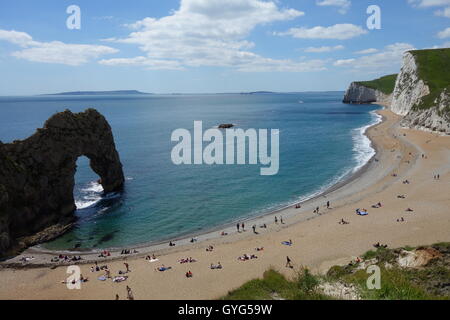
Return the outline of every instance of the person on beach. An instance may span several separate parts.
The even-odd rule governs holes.
[[[253,232],[253,233],[257,234],[256,229],[256,225],[254,225],[252,226]]]
[[[115,299],[116,301],[120,299],[118,294],[116,294]]]
[[[280,223],[283,224],[284,224],[283,218],[284,217],[280,216]]]
[[[127,291],[127,299],[130,300],[134,300],[134,298],[131,288],[128,286],[126,287]]]
[[[239,223],[237,223],[236,228],[237,228],[237,232],[240,232],[240,227]]]
[[[175,242],[174,244],[172,241],[170,241],[169,246],[171,247],[175,246]]]
[[[187,271],[189,272],[186,272],[186,278],[192,278],[193,277],[193,273],[191,271]]]
[[[278,224],[278,219],[275,215],[275,223]]]
[[[243,223],[242,222],[241,227],[242,231],[245,232],[245,224]]]
[[[125,269],[126,267],[126,271],[127,273],[131,272],[129,268],[129,264],[128,263],[124,263]]]
[[[327,201],[327,205],[326,203],[327,209],[330,209],[330,201]]]
[[[287,263],[286,261],[286,265],[285,267],[293,268],[291,260],[288,255],[286,258]]]

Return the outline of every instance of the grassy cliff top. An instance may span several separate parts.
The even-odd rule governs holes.
[[[341,266],[334,266],[330,268],[326,275],[314,275],[307,269],[301,268],[293,279],[287,279],[278,271],[271,269],[265,272],[262,279],[251,280],[241,287],[229,292],[222,300],[314,300],[343,299],[334,295],[329,295],[322,289],[324,284],[341,289],[349,290],[353,296],[365,300],[425,300],[434,299],[450,300],[450,291],[446,285],[450,278],[450,243],[439,243],[431,246],[413,248],[409,247],[390,249],[381,247],[374,251],[368,251],[361,257],[363,261]],[[399,265],[398,260],[405,252],[411,252],[417,250],[424,250],[428,252],[437,252],[436,256],[420,267],[406,267]],[[374,264],[380,267],[381,285],[380,290],[370,290],[367,286],[368,274],[366,270],[368,266]]]
[[[393,75],[389,75],[370,81],[364,81],[356,82],[357,84],[373,89],[378,90],[386,94],[390,94],[393,93],[395,87],[395,83],[398,75],[396,74],[391,74]]]
[[[441,93],[445,88],[450,93],[450,48],[443,49],[416,50],[409,52],[414,55],[418,66],[419,76],[428,86],[430,90],[430,94],[422,99],[422,103],[415,107],[422,108],[428,108],[434,105],[434,101]]]

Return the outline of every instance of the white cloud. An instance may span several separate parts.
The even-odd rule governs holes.
[[[442,39],[447,38],[449,38],[450,36],[450,27],[448,28],[447,28],[444,30],[438,33],[437,36]]]
[[[256,45],[245,38],[258,26],[280,21],[288,21],[304,15],[304,13],[295,9],[279,8],[276,1],[246,0],[182,0],[179,8],[167,16],[160,18],[147,17],[126,26],[133,30],[127,37],[119,39],[111,38],[104,41],[132,44],[137,45],[144,55],[137,57],[102,60],[100,63],[106,65],[127,65],[142,66],[149,69],[180,69],[191,67],[211,66],[232,67],[240,71],[302,71],[323,70],[325,62],[316,61],[277,60],[264,57],[249,51]]]
[[[353,38],[369,33],[361,27],[351,24],[337,24],[329,27],[318,26],[311,28],[292,28],[285,32],[275,33],[277,35],[284,36],[289,35],[295,38],[304,39],[333,39],[344,40]]]
[[[426,8],[426,7],[445,6],[450,5],[450,0],[408,0],[409,3],[416,7],[422,7]]]
[[[435,11],[435,15],[450,18],[450,0],[408,0],[409,3],[414,7],[424,8],[435,7],[447,7],[443,9]]]
[[[363,56],[362,57],[342,60],[338,60],[334,62],[334,66],[343,67],[348,66],[351,70],[356,71],[360,70],[369,71],[386,72],[390,72],[396,69],[400,68],[401,63],[403,55],[406,51],[414,50],[415,48],[411,45],[407,43],[396,43],[391,45],[386,46],[383,50],[377,53]]]
[[[334,64],[336,66],[341,66],[350,65],[357,60],[352,58],[350,59],[343,59],[335,61]]]
[[[355,52],[355,54],[370,54],[378,52],[379,50],[374,48],[371,48],[367,49]]]
[[[59,41],[43,42],[34,41],[30,35],[24,32],[20,32],[12,30],[0,30],[0,39],[18,45],[23,48],[22,50],[13,52],[12,56],[34,62],[51,63],[62,64],[76,66],[86,63],[103,55],[110,54],[118,52],[118,50],[110,47],[98,45],[74,44],[67,44]]]
[[[435,14],[438,16],[447,17],[445,18],[450,18],[450,7],[449,7],[445,8],[446,9],[436,11]]]
[[[425,48],[423,49],[437,49],[446,48],[450,48],[450,41],[448,41],[439,45],[435,45],[431,47]]]
[[[330,52],[334,51],[343,50],[345,47],[341,45],[336,45],[338,46],[331,46],[313,47],[309,47],[304,50],[305,52],[314,53],[319,53]]]
[[[319,6],[334,6],[339,8],[339,13],[344,14],[348,11],[351,5],[351,1],[349,0],[316,0],[316,4]]]

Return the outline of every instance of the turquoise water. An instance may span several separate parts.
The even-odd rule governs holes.
[[[170,239],[186,234],[199,232],[241,219],[264,214],[293,202],[310,197],[335,183],[361,166],[374,154],[368,139],[363,136],[364,129],[379,120],[373,112],[378,106],[345,105],[341,103],[343,92],[248,95],[176,95],[132,96],[80,96],[0,97],[0,141],[7,142],[28,137],[54,113],[68,108],[76,113],[92,106],[104,114],[112,128],[124,168],[126,183],[124,193],[102,197],[100,186],[94,182],[99,178],[91,171],[85,158],[79,158],[74,193],[79,221],[72,231],[45,246],[52,249],[86,248],[127,246]],[[214,127],[222,123],[233,123],[244,129],[253,128],[280,129],[280,170],[276,176],[260,176],[260,165],[176,166],[171,162],[171,151],[175,143],[170,141],[172,131],[179,128],[193,129],[194,120],[201,120],[205,129]]]

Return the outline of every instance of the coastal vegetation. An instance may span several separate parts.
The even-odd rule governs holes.
[[[439,243],[428,247],[406,247],[395,249],[390,249],[381,247],[367,252],[361,256],[360,261],[350,263],[344,266],[332,266],[325,275],[313,275],[307,268],[301,268],[293,279],[289,280],[279,272],[273,269],[266,271],[261,279],[251,280],[239,288],[230,292],[222,299],[229,300],[318,300],[331,299],[394,300],[450,300],[450,243]],[[375,289],[368,289],[366,282],[369,276],[366,270],[368,266],[374,264],[380,267],[381,286],[379,290]],[[434,251],[435,255],[425,260],[419,253]],[[409,255],[416,255],[420,257],[415,260],[408,259]],[[411,261],[421,261],[421,263],[411,263]],[[411,264],[405,266],[405,260]]]
[[[393,93],[395,86],[396,81],[398,74],[393,74],[391,75],[383,76],[383,77],[370,81],[364,81],[356,82],[356,84],[376,90],[377,90],[389,95],[389,94]]]
[[[444,49],[416,50],[410,52],[414,55],[418,65],[418,71],[420,79],[422,79],[429,88],[430,92],[427,96],[423,97],[420,103],[413,107],[417,109],[426,109],[435,105],[435,101],[445,89],[449,94],[450,90],[450,48],[446,48]],[[448,105],[445,111],[448,113],[450,109]]]

